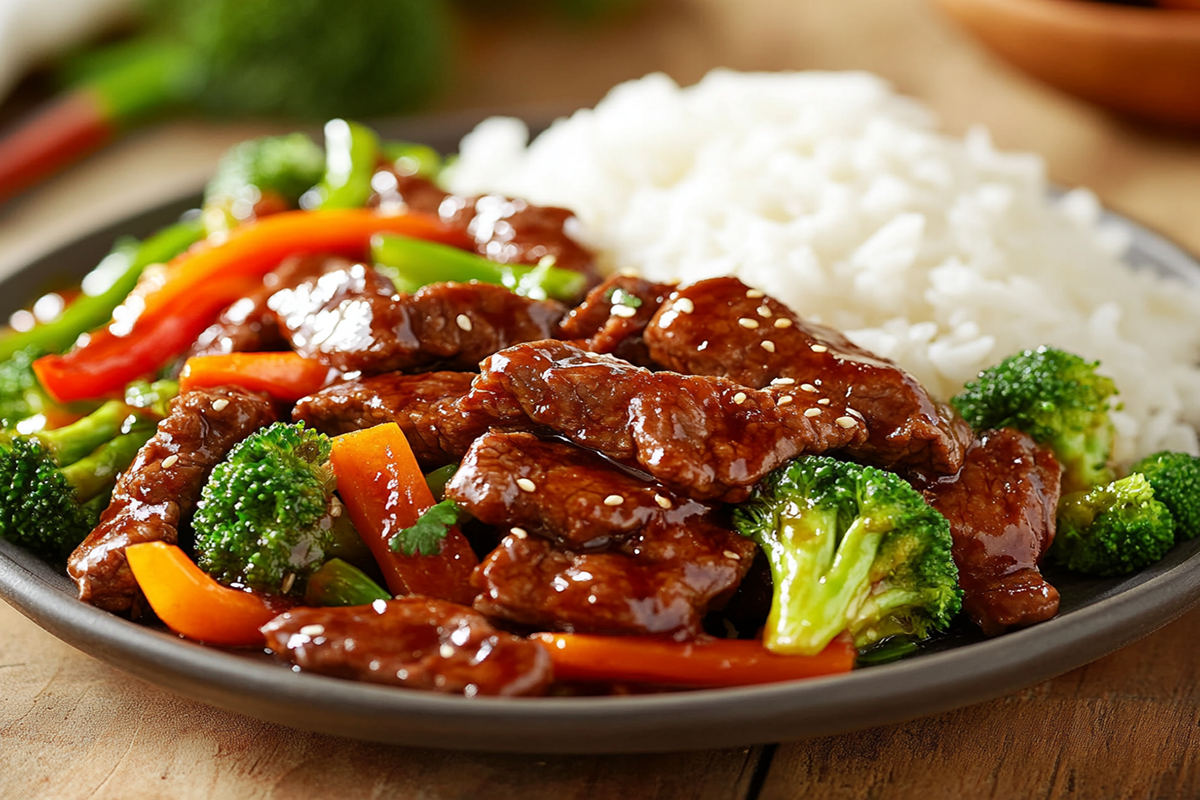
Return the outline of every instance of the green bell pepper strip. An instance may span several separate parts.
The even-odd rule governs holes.
[[[460,249],[396,235],[379,234],[372,238],[370,255],[375,264],[393,279],[398,291],[413,292],[425,285],[440,282],[464,282],[474,281],[505,286],[517,294],[535,299],[551,298],[567,302],[576,301],[586,287],[587,277],[580,273],[555,267],[547,260],[538,266],[501,264]]]
[[[161,230],[140,243],[134,239],[124,239],[118,242],[112,251],[83,281],[84,293],[68,306],[58,318],[25,331],[7,331],[0,334],[0,360],[8,359],[17,352],[31,346],[45,352],[63,352],[72,345],[81,334],[94,330],[109,322],[114,309],[123,302],[133,289],[146,266],[169,261],[203,237],[203,227],[199,220],[184,220]]]
[[[378,136],[373,130],[361,124],[340,119],[327,121],[324,129],[326,156],[325,174],[315,190],[316,202],[308,207],[322,209],[359,208],[365,206],[372,191],[371,180],[383,156],[382,147]]]

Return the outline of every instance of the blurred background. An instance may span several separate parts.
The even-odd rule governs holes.
[[[1001,148],[1041,153],[1054,181],[1091,186],[1108,205],[1162,230],[1195,252],[1200,246],[1195,218],[1200,177],[1200,9],[1148,8],[1149,0],[1114,3],[1095,0],[578,0],[338,0],[0,0],[0,129],[11,131],[73,85],[110,93],[102,104],[119,133],[95,153],[0,204],[0,269],[10,268],[90,227],[199,187],[226,146],[249,136],[292,129],[341,114],[370,120],[397,115],[533,109],[563,111],[595,103],[615,83],[661,70],[686,85],[716,66],[745,70],[873,70],[934,109],[948,132],[958,134],[974,123],[988,126]],[[1173,49],[1184,54],[1161,68],[1181,77],[1184,96],[1155,99],[1166,111],[1122,108],[1121,91],[1139,96],[1164,83],[1140,63]],[[34,140],[43,143],[65,127],[61,108]],[[1143,38],[1128,55],[1130,30]],[[1167,4],[1196,6],[1200,0],[1162,0]],[[1130,77],[1125,88],[1112,75]]]

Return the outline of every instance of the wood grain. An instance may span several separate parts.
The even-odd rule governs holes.
[[[0,798],[169,798],[176,800],[223,798],[419,797],[425,800],[448,798],[622,800],[639,798],[723,800],[746,797],[763,747],[670,755],[581,757],[559,756],[515,756],[402,748],[297,731],[204,706],[127,676],[61,643],[0,603]]]
[[[1197,660],[1192,645],[1200,635],[1200,612],[1194,612],[1143,642],[1070,674],[992,703],[909,723],[771,748],[641,757],[535,757],[473,754],[389,747],[290,730],[199,705],[142,683],[72,650],[0,603],[0,798],[314,798],[323,797],[679,799],[686,798],[851,798],[1200,797]],[[463,30],[463,58],[439,110],[536,104],[570,107],[593,103],[614,83],[658,70],[688,84],[716,66],[746,70],[863,69],[874,71],[929,106],[952,135],[984,123],[1001,149],[1038,152],[1053,181],[1092,187],[1105,204],[1148,224],[1200,253],[1200,139],[1127,122],[1038,84],[997,59],[921,0],[646,0],[643,12],[598,29],[571,29],[525,20],[468,20]],[[0,210],[0,272],[114,218],[199,186],[227,145],[249,136],[284,129],[279,123],[214,123],[188,119],[143,131]]]

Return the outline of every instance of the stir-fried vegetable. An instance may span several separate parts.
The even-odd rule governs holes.
[[[292,402],[317,391],[329,382],[332,373],[328,367],[312,359],[305,358],[293,352],[238,353],[193,356],[187,360],[180,375],[180,384],[182,389],[236,385],[254,391],[262,391],[281,401]]]

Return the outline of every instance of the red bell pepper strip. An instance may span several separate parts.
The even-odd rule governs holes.
[[[556,679],[570,681],[630,682],[699,687],[713,687],[761,684],[849,672],[855,664],[856,651],[848,637],[836,637],[824,650],[813,656],[781,656],[766,650],[760,641],[707,638],[689,642],[678,642],[650,637],[555,633],[538,633],[530,637],[545,646],[551,655]]]
[[[188,638],[214,645],[237,647],[263,647],[264,639],[259,628],[294,604],[288,602],[223,586],[195,565],[179,547],[162,542],[147,542],[128,546],[125,551],[128,564],[152,609],[171,630]]]
[[[187,359],[179,378],[181,392],[195,388],[234,385],[253,391],[261,391],[280,401],[294,402],[321,389],[338,373],[317,361],[303,357],[293,352],[250,352],[198,356]]]
[[[115,324],[91,334],[87,342],[63,355],[46,356],[34,363],[34,370],[46,390],[60,402],[99,397],[119,391],[127,383],[156,370],[184,352],[224,308],[262,284],[261,279],[289,255],[327,253],[359,258],[365,255],[372,234],[390,232],[452,244],[463,244],[462,233],[449,229],[433,217],[413,213],[388,217],[367,209],[341,209],[327,211],[292,211],[275,214],[234,230],[224,241],[201,243],[169,262],[165,282],[141,297],[142,309],[132,323],[114,331]]]
[[[387,423],[333,438],[330,460],[338,485],[338,492],[356,528],[381,568],[389,590],[396,595],[419,594],[469,605],[476,593],[469,585],[470,575],[478,561],[465,536],[454,526],[449,529],[437,555],[406,554],[391,550],[390,539],[398,532],[413,525],[421,514],[435,502],[408,443],[397,423]]]

